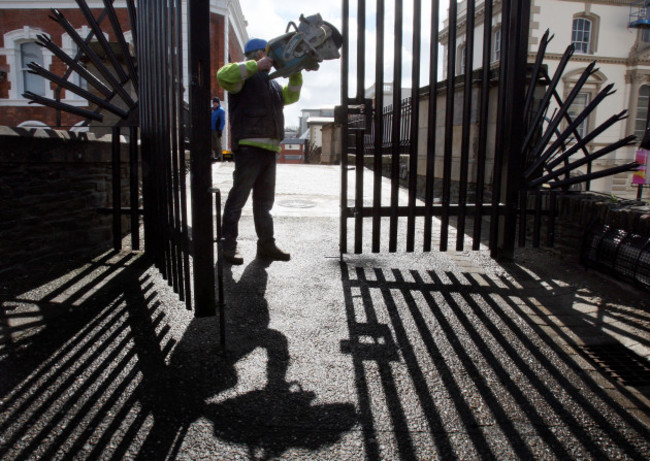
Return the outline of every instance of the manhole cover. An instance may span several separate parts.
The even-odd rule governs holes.
[[[317,206],[315,203],[309,200],[293,199],[291,200],[283,200],[278,202],[278,205],[289,208],[309,208]]]
[[[625,385],[636,386],[642,386],[650,384],[650,365],[646,359],[636,354],[626,347],[620,344],[608,344],[606,345],[599,345],[583,346],[582,348],[589,357],[601,366],[612,376],[620,381]]]

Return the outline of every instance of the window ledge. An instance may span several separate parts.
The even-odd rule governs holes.
[[[42,107],[48,107],[35,103],[30,104],[30,100],[24,99],[0,99],[0,106],[12,106],[23,107],[27,106]],[[85,100],[79,99],[62,99],[61,102],[74,106],[79,107],[87,107],[89,103]]]

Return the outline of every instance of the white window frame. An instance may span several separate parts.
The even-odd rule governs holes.
[[[567,114],[570,115],[572,120],[575,120],[580,113],[589,105],[592,100],[593,96],[591,92],[587,90],[588,91],[581,91],[571,105]],[[590,126],[589,127],[590,117],[588,116],[577,128],[578,133],[580,138],[584,138],[589,132]],[[585,98],[584,105],[582,104],[579,106],[579,110],[572,114],[572,109],[576,104],[576,100],[581,97]]]
[[[75,124],[70,130],[72,132],[79,132],[77,133],[85,132],[89,132],[89,127],[85,125],[84,126],[85,121],[80,121]]]
[[[48,125],[41,121],[35,120],[28,120],[21,122],[18,126],[18,128],[40,128],[47,129],[51,128]]]
[[[77,52],[78,48],[76,44],[68,33],[63,33],[61,38],[62,40],[62,50],[69,56],[74,58]],[[71,91],[65,89],[65,98],[62,99],[69,103],[73,103],[76,101],[84,101],[86,100]],[[85,25],[75,31],[84,39],[92,30],[87,26]],[[71,75],[75,76],[71,83],[79,85],[82,79],[74,70]],[[82,86],[82,88],[87,89],[87,84],[86,86]]]
[[[582,87],[579,94],[586,93],[588,95],[585,107],[593,101],[601,90],[603,86],[607,84],[607,78],[600,70],[591,75]],[[563,93],[565,100],[571,92],[577,82],[584,71],[584,68],[578,68],[569,72],[562,77],[563,83]],[[595,108],[588,116],[578,128],[579,132],[582,136],[592,131],[595,126],[598,119],[597,113],[599,109]],[[566,121],[562,121],[562,130],[568,126]],[[573,120],[577,114],[572,114]],[[627,118],[629,122],[630,117]]]
[[[582,16],[578,16],[573,18],[572,22],[571,35],[571,41],[575,48],[575,52],[579,54],[591,54],[593,51],[593,47],[594,31],[595,25],[593,20],[589,18]],[[577,30],[576,23],[581,23],[589,25],[588,37],[588,41],[577,41],[574,39]],[[584,28],[577,31],[584,34],[585,32]]]
[[[460,76],[465,74],[467,63],[467,44],[463,43],[457,47],[457,53],[457,66],[456,64],[457,71],[456,75]]]
[[[123,31],[124,38],[127,43],[133,46],[134,46],[133,38],[132,34],[132,30],[127,30],[129,31]]]
[[[11,31],[4,34],[4,48],[0,48],[0,55],[5,55],[9,68],[7,78],[10,83],[8,99],[0,99],[0,106],[28,106],[29,100],[22,97],[23,90],[21,62],[21,44],[28,42],[32,42],[37,40],[37,35],[42,34],[49,37],[51,36],[40,29],[27,26],[22,27],[24,28]],[[42,48],[43,56],[43,67],[48,70],[51,66],[53,54],[45,48]],[[49,83],[45,80],[45,92],[44,96],[47,98],[53,98],[53,92]]]
[[[30,92],[40,96],[44,96],[47,80],[39,75],[32,73],[30,66],[33,63],[42,67],[43,54],[42,49],[36,41],[24,41],[19,44],[20,53],[17,62],[17,68],[20,76],[17,82],[20,94]]]
[[[648,104],[650,97],[650,84],[646,83],[639,86],[637,97],[637,104],[634,122],[634,133],[637,137],[637,140],[640,141],[643,137],[645,133],[648,111]],[[644,100],[643,102],[641,93],[645,87],[647,94],[643,96]]]
[[[502,32],[501,25],[494,29],[493,37],[492,56],[491,62],[494,63],[499,62],[501,57]]]

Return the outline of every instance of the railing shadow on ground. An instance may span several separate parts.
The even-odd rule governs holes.
[[[252,294],[235,300],[228,335],[236,346],[225,355],[218,353],[216,318],[194,319],[143,255],[108,254],[103,256],[78,276],[57,286],[44,287],[26,296],[5,300],[3,307],[3,324],[11,326],[21,314],[18,304],[31,304],[36,314],[54,308],[66,314],[42,319],[40,327],[34,321],[11,331],[14,341],[4,343],[0,351],[0,457],[4,460],[49,459],[175,459],[179,454],[196,459],[228,446],[234,456],[268,459],[290,448],[317,448],[334,442],[357,421],[353,404],[314,405],[315,393],[303,391],[299,383],[286,382],[284,374],[289,360],[286,337],[268,327],[268,307],[264,299],[266,280],[264,266],[253,262],[238,283]],[[235,366],[241,357],[260,346],[268,352],[267,373],[260,372],[262,386],[240,394],[234,390],[238,383]]]
[[[342,343],[342,350],[350,354],[354,363],[360,415],[367,460],[383,459],[377,440],[384,431],[381,421],[389,420],[395,437],[394,443],[401,459],[422,459],[423,436],[438,457],[445,459],[537,459],[541,456],[557,459],[645,459],[650,448],[650,428],[627,409],[612,391],[630,400],[647,415],[650,408],[626,388],[594,369],[591,373],[580,371],[588,357],[571,349],[571,340],[564,344],[556,342],[548,335],[548,328],[538,319],[549,312],[540,301],[530,296],[524,287],[530,276],[507,267],[505,276],[434,270],[406,270],[381,267],[361,259],[358,263],[341,262],[342,280],[350,338]],[[412,406],[418,407],[422,417],[414,426]],[[570,308],[571,300],[566,297],[560,309]],[[586,315],[576,326],[592,324]],[[638,339],[650,346],[647,335]],[[384,408],[377,408],[378,399],[386,403]],[[409,387],[404,388],[405,374]]]

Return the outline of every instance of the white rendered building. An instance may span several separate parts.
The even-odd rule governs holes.
[[[639,142],[645,129],[650,91],[650,28],[630,27],[632,13],[638,12],[631,4],[636,2],[628,0],[531,0],[531,9],[528,59],[531,63],[535,61],[541,38],[548,29],[553,37],[547,48],[544,61],[552,78],[567,47],[573,43],[575,47],[575,52],[563,74],[558,89],[560,96],[565,98],[587,66],[595,59],[597,71],[588,80],[575,101],[570,113],[576,114],[609,84],[614,84],[615,93],[606,98],[589,117],[579,129],[585,133],[592,130],[614,114],[628,110],[628,118],[606,130],[588,146],[588,151],[593,152],[630,134],[637,134]],[[636,188],[631,187],[632,173],[623,173],[615,176],[596,180],[591,183],[590,190],[630,198],[636,197]],[[627,163],[635,159],[638,143],[620,149],[594,162],[593,171]],[[474,55],[471,60],[473,69],[482,67],[482,44],[485,0],[476,0]],[[467,0],[458,3],[459,16],[457,33],[456,74],[460,74],[464,69],[465,61],[464,50],[466,37],[465,20]],[[497,65],[500,58],[501,26],[501,0],[493,0],[491,61],[493,66]],[[444,48],[446,74],[448,46],[448,23],[445,22],[440,41]]]

